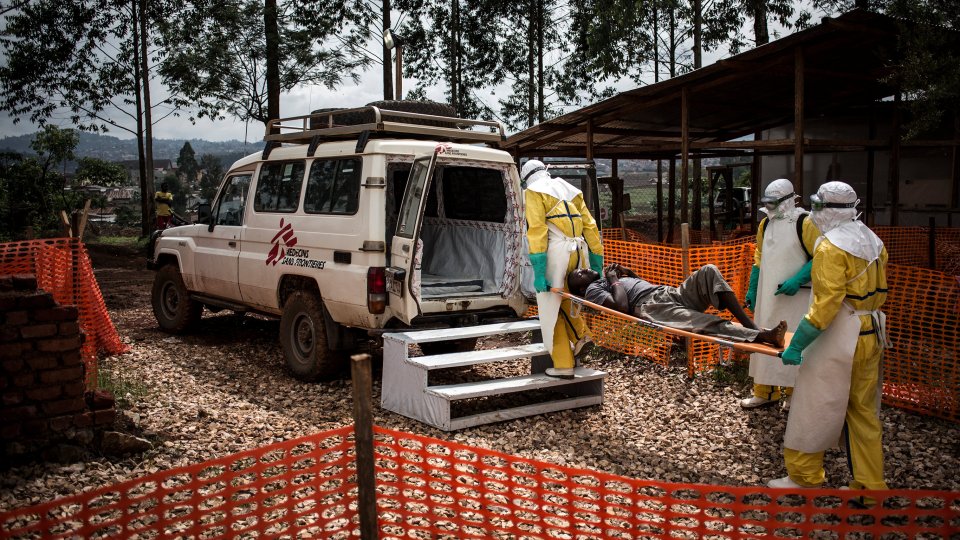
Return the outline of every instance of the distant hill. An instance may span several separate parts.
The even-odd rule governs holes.
[[[214,142],[197,139],[153,139],[154,159],[170,159],[175,163],[185,142],[189,142],[195,153],[198,161],[203,154],[211,154],[220,157],[225,166],[228,166],[239,157],[261,151],[263,147],[262,141],[244,143],[236,140],[219,142]],[[109,161],[137,160],[138,154],[135,139],[121,139],[116,137],[91,133],[79,132],[80,141],[75,152],[78,159],[84,157],[94,157]],[[33,154],[29,146],[34,137],[34,134],[0,138],[0,151],[12,151],[24,154]]]

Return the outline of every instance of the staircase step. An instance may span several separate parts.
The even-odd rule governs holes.
[[[564,379],[552,377],[542,374],[537,374],[448,385],[430,386],[425,389],[426,393],[434,395],[450,401],[518,392],[569,385],[602,378],[606,376],[606,372],[581,367],[576,369],[576,377],[572,379]]]
[[[576,408],[602,404],[603,400],[602,395],[588,395],[550,401],[460,417],[452,418],[447,426],[436,426],[447,431],[456,430],[502,421]]]
[[[541,343],[536,343],[495,349],[488,349],[409,358],[407,361],[411,364],[429,370],[458,367],[519,359],[548,354],[545,345]]]
[[[491,335],[532,331],[540,329],[539,321],[534,319],[504,323],[498,323],[467,327],[435,329],[384,334],[387,336],[404,341],[408,344],[473,338]]]

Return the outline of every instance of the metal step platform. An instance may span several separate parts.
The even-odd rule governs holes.
[[[447,431],[573,408],[602,404],[605,372],[577,366],[575,379],[563,379],[546,376],[543,371],[553,364],[542,342],[480,350],[414,357],[409,356],[410,345],[431,342],[453,341],[488,336],[534,332],[535,341],[539,340],[539,320],[527,320],[460,328],[438,329],[384,334],[383,372],[381,405],[385,409]],[[530,374],[450,384],[430,384],[430,371],[448,369],[466,369],[473,366],[507,362],[527,362]],[[485,402],[481,412],[464,412],[457,410],[468,400]]]

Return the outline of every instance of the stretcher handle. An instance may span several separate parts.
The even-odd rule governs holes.
[[[781,350],[768,345],[748,342],[735,342],[712,336],[700,334],[670,327],[657,323],[639,318],[589,301],[558,288],[551,288],[550,291],[579,304],[604,313],[649,327],[657,329],[669,334],[684,337],[694,338],[715,343],[721,346],[747,352],[764,354],[776,357]]]

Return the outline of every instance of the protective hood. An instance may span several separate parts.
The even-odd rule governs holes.
[[[824,183],[819,189],[817,193],[811,196],[811,217],[823,235],[841,225],[856,220],[857,214],[856,206],[859,202],[856,193],[851,186],[843,182],[837,181]]]
[[[835,246],[852,255],[868,261],[872,261],[878,258],[883,247],[883,242],[877,235],[864,224],[858,220],[844,222],[823,234]]]
[[[767,186],[761,199],[761,204],[759,211],[767,215],[770,220],[777,219],[795,218],[802,211],[797,209],[795,201],[796,197],[792,182],[786,179],[776,179]]]
[[[550,176],[545,165],[541,161],[532,159],[525,162],[520,171],[521,185],[525,190],[527,188],[536,181],[543,178],[549,178]]]

